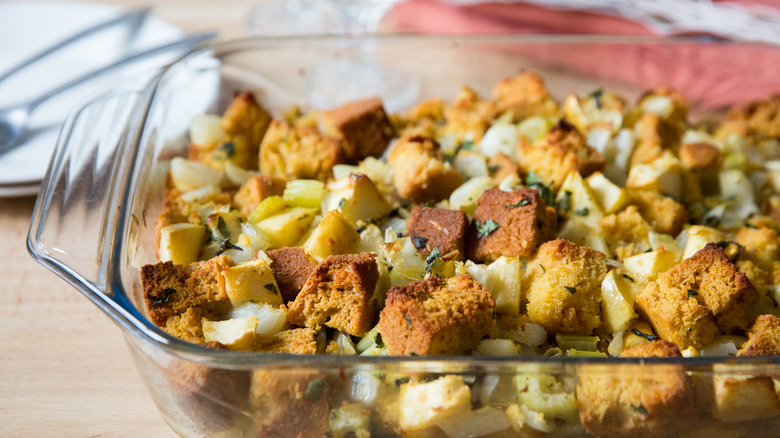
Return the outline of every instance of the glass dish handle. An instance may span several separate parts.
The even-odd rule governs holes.
[[[85,104],[72,111],[62,127],[54,154],[37,199],[27,240],[28,250],[37,261],[64,279],[107,312],[117,311],[123,313],[124,309],[113,300],[113,291],[110,285],[112,252],[118,250],[112,247],[121,217],[128,173],[133,171],[135,160],[126,158],[134,157],[134,128],[144,114],[143,108],[136,108],[143,100],[144,84],[139,83],[127,83],[112,87],[94,96]]]

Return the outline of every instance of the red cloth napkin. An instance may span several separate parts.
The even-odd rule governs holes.
[[[732,44],[698,44],[682,43],[659,45],[650,43],[641,43],[639,48],[622,44],[599,44],[586,51],[576,44],[555,46],[555,50],[542,46],[522,47],[524,54],[560,67],[564,67],[611,81],[626,83],[646,88],[669,86],[682,92],[705,108],[715,108],[765,98],[780,92],[780,49],[771,46]],[[466,6],[453,6],[438,0],[408,0],[396,6],[392,12],[392,18],[400,29],[414,32],[442,34],[573,34],[652,35],[650,30],[638,23],[618,17],[578,11],[560,11],[523,3],[484,3]],[[775,2],[756,0],[740,0],[742,4],[768,6]]]

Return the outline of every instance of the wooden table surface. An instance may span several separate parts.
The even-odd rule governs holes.
[[[0,437],[124,437],[168,437],[175,436],[159,415],[134,366],[119,328],[95,306],[62,280],[32,260],[26,249],[26,237],[34,204],[34,197],[0,199],[0,224],[3,232],[0,238],[0,253],[4,259],[0,266],[0,338]],[[129,8],[155,4],[153,14],[189,32],[209,29],[218,31],[222,40],[245,36],[245,22],[251,8],[263,0],[212,1],[208,0],[165,0],[149,1],[113,0],[103,2]]]

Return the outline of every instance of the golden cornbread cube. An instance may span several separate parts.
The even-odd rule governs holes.
[[[342,216],[354,226],[360,221],[369,222],[380,219],[389,214],[392,208],[388,202],[371,179],[367,175],[353,173],[346,177],[328,184],[323,206],[323,211],[337,210]]]
[[[686,423],[681,420],[690,421],[694,410],[694,396],[691,383],[680,365],[655,365],[651,367],[623,364],[619,367],[596,365],[578,367],[576,391],[581,421],[588,432],[596,436],[620,436],[645,437],[674,436],[686,428]],[[620,357],[681,357],[680,351],[674,344],[664,341],[655,341],[624,351]]]
[[[271,175],[255,175],[242,185],[233,197],[233,204],[238,207],[239,211],[243,217],[249,216],[260,203],[261,201],[270,196],[282,196],[286,182],[284,179]]]
[[[434,276],[402,286],[391,287],[386,300],[385,307],[381,312],[378,329],[390,353],[394,355],[412,355],[463,354],[475,348],[480,340],[491,333],[494,325],[493,316],[495,302],[488,290],[468,275],[462,275],[443,280]]]
[[[255,336],[254,351],[294,354],[313,354],[317,353],[317,340],[316,342],[317,331],[309,328],[294,328],[271,334],[258,334]]]
[[[172,330],[182,331],[182,322],[186,321],[189,327],[183,329],[197,337],[202,338],[200,317],[218,321],[229,312],[231,305],[226,292],[222,271],[224,267],[232,265],[232,260],[226,256],[218,256],[207,261],[197,262],[186,265],[176,265],[169,261],[146,265],[141,268],[141,275],[145,306],[149,318],[157,327],[166,328],[169,323]],[[186,314],[183,321],[181,315]]]
[[[288,303],[294,300],[304,285],[309,276],[314,270],[316,266],[316,262],[304,252],[302,248],[298,247],[285,247],[266,252],[267,256],[272,260],[271,267],[273,274],[281,293],[284,303]]]
[[[680,126],[685,123],[690,107],[690,103],[684,95],[673,89],[666,87],[659,87],[645,92],[638,100],[637,105],[644,113],[653,113],[658,115],[664,119],[669,121],[676,126]]]
[[[220,321],[213,321],[203,318],[202,325],[203,334],[206,342],[217,342],[232,350],[251,350],[254,346],[256,329],[258,325],[258,319],[255,315],[242,318],[236,318]]]
[[[666,150],[673,150],[677,147],[678,137],[678,133],[675,127],[670,123],[658,115],[653,113],[644,113],[637,123],[637,138],[635,146],[630,158],[629,167],[633,167],[640,164],[648,164],[661,157]]]
[[[200,252],[201,246],[205,239],[207,229],[204,225],[185,223],[177,223],[166,226],[160,229],[159,259],[162,261],[171,261],[175,264],[180,265],[188,264],[197,261]]]
[[[466,86],[461,86],[453,101],[444,109],[444,125],[437,132],[437,137],[445,136],[454,136],[457,142],[463,143],[467,141],[480,142],[495,116],[495,109],[492,102],[482,99],[476,91]]]
[[[557,239],[541,245],[535,258],[528,263],[524,281],[528,303],[527,312],[532,322],[542,326],[551,334],[564,333],[590,334],[601,325],[601,284],[607,273],[604,253],[561,239]]]
[[[394,129],[386,114],[381,100],[377,98],[371,98],[347,103],[337,108],[324,112],[323,117],[325,132],[328,136],[341,138],[344,156],[346,163],[356,163],[369,156],[377,157],[381,156],[394,136]]]
[[[246,302],[265,303],[277,306],[282,305],[282,299],[271,269],[267,262],[261,258],[234,265],[224,267],[222,273],[225,280],[225,290],[234,308]]]
[[[635,205],[641,215],[653,228],[657,232],[674,236],[678,235],[690,218],[683,205],[672,198],[650,190],[635,190],[630,192],[631,200],[631,204]]]
[[[639,213],[635,206],[629,206],[621,212],[607,216],[601,219],[600,224],[601,230],[612,252],[618,260],[622,260],[637,254],[645,252],[650,246],[648,238],[652,228]]]
[[[228,159],[240,167],[247,169],[257,169],[257,160],[260,144],[271,122],[272,116],[258,104],[251,92],[245,91],[235,97],[224,113],[222,119],[222,126],[234,145],[232,153],[228,155]]]
[[[326,212],[317,227],[308,239],[304,245],[304,251],[316,260],[320,261],[331,255],[352,253],[357,246],[360,240],[360,236],[352,225],[336,210]]]
[[[738,356],[780,356],[780,318],[774,315],[766,314],[758,317],[752,326],[749,330],[748,340],[742,346],[738,352]]]
[[[437,123],[444,123],[444,112],[446,104],[442,99],[436,98],[432,98],[423,101],[405,112],[392,114],[390,119],[399,137],[408,136],[414,136],[435,137],[437,133]]]
[[[266,370],[255,370],[252,375],[249,397],[249,410],[255,422],[257,437],[270,438],[320,438],[326,436],[330,407],[328,402],[331,398],[334,382],[328,380],[325,374],[316,370],[275,368]]]
[[[428,201],[439,201],[448,197],[463,181],[460,173],[445,161],[439,146],[433,139],[420,137],[404,137],[399,139],[389,154],[388,162],[393,169],[393,184],[398,193],[404,198],[420,203]]]
[[[780,95],[774,95],[766,99],[752,102],[742,106],[733,108],[728,112],[728,118],[734,122],[744,126],[744,130],[748,133],[755,133],[760,136],[769,137],[776,137],[780,136]]]
[[[498,153],[488,159],[487,164],[488,170],[495,184],[499,184],[507,178],[513,176],[519,176],[520,172],[520,169],[518,165],[513,159],[503,152],[499,151]]]
[[[288,315],[288,323],[318,330],[324,325],[355,336],[362,336],[374,326],[378,304],[375,290],[379,275],[375,253],[361,253],[329,256],[318,264],[289,308]]]
[[[780,237],[776,231],[770,228],[754,228],[742,227],[737,232],[734,241],[743,246],[745,250],[740,258],[750,260],[763,269],[770,272],[780,265]]]
[[[188,208],[186,203],[182,200],[180,192],[174,188],[168,188],[163,195],[162,211],[155,222],[155,247],[159,258],[160,253],[161,233],[162,228],[172,224],[188,222],[188,217],[187,212]]]
[[[483,192],[477,202],[467,237],[467,250],[470,258],[478,262],[491,262],[502,256],[527,258],[532,256],[541,244],[555,237],[557,215],[554,208],[546,206],[538,191],[533,189],[518,189],[511,192],[506,192],[499,189],[490,189]]]
[[[522,140],[518,147],[518,163],[522,171],[536,173],[544,183],[556,189],[561,186],[569,173],[573,171],[579,172],[583,178],[597,171],[603,171],[605,164],[605,158],[601,153],[586,144],[586,139],[574,126],[562,119],[552,127],[543,140],[535,144],[530,144]]]
[[[732,263],[721,248],[715,244],[709,243],[701,250],[692,256],[682,261],[675,267],[658,276],[667,284],[673,285],[685,290],[687,294],[698,300],[712,313],[718,326],[726,332],[736,328],[745,329],[751,324],[750,308],[757,298],[757,292],[744,273],[739,272],[736,266]]]
[[[306,125],[294,125],[278,120],[273,120],[260,146],[259,168],[262,173],[288,179],[313,179],[324,181],[331,176],[333,166],[345,162],[340,140],[320,134],[316,128]]]
[[[410,238],[420,254],[427,257],[434,248],[438,247],[440,254],[444,255],[454,251],[458,251],[458,260],[465,260],[465,252],[466,233],[469,222],[466,214],[459,210],[455,210],[415,206],[407,219],[406,234]]]
[[[713,374],[714,402],[713,417],[723,422],[735,422],[750,421],[771,418],[780,415],[780,401],[773,378],[766,376],[754,376]]]
[[[528,70],[515,76],[504,79],[494,86],[492,93],[493,100],[495,104],[497,114],[510,113],[516,122],[532,116],[558,116],[558,105],[551,96],[541,76],[536,71]]]
[[[696,143],[686,143],[681,145],[679,150],[678,155],[684,167],[692,171],[699,172],[717,172],[720,168],[722,161],[721,152],[719,148],[709,143],[698,142]]]

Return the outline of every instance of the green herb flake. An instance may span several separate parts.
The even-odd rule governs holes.
[[[466,140],[462,142],[459,147],[460,150],[465,150],[469,151],[473,149],[473,141],[469,140]]]
[[[424,237],[420,236],[412,236],[411,240],[416,249],[420,249],[424,248],[427,244],[428,239]]]
[[[757,229],[759,228],[749,222],[745,222],[744,225],[746,228],[753,229]]]
[[[381,333],[376,333],[374,340],[377,348],[384,348],[385,345],[382,339]]]
[[[441,253],[439,249],[439,245],[437,244],[426,258],[426,267],[423,276],[424,277],[430,272],[437,259],[441,258]]]
[[[235,250],[244,251],[241,247],[231,243],[228,239],[226,239],[221,242],[215,255],[218,256],[224,253],[225,251],[230,250]]]
[[[411,381],[410,377],[402,377],[400,378],[395,379],[394,383],[396,386],[400,386]]]
[[[501,169],[501,166],[499,165],[488,165],[487,168],[488,172],[492,174],[495,173]]]
[[[514,204],[505,205],[503,208],[508,209],[520,207],[528,205],[531,203],[531,200],[527,198],[524,198]]]
[[[689,298],[698,295],[698,291],[697,293],[696,291],[691,289],[687,289],[687,297]]]
[[[632,333],[636,335],[644,338],[648,340],[649,341],[654,341],[659,339],[659,337],[653,334],[646,334],[642,332],[635,328],[631,330]]]
[[[478,221],[474,222],[476,227],[478,231],[477,235],[477,239],[488,236],[497,229],[499,228],[499,224],[492,220],[493,219],[489,219],[481,223]]]
[[[264,287],[271,292],[275,294],[278,294],[278,290],[275,284],[273,283],[267,283],[269,284],[265,284]]]
[[[765,293],[765,294],[772,302],[774,306],[774,307],[778,307],[778,303],[774,296],[773,295],[773,291],[770,289],[768,289]]]
[[[570,294],[574,294],[576,292],[576,288],[568,286],[564,286],[564,289],[570,293]]]
[[[646,416],[648,413],[647,409],[642,405],[636,405],[630,404],[631,409],[643,416]]]
[[[567,190],[563,193],[558,201],[557,206],[558,210],[565,213],[571,211],[571,202],[572,192]]]
[[[322,396],[323,390],[327,385],[324,379],[319,378],[310,381],[307,386],[304,395],[313,403],[319,400]]]
[[[346,203],[346,199],[345,198],[341,198],[339,201],[338,205],[338,209],[340,212]]]
[[[230,232],[223,217],[220,215],[219,217],[218,215],[217,226],[217,231],[220,235],[220,239],[218,240],[228,239],[230,236]]]
[[[410,327],[413,324],[411,319],[407,312],[404,315],[407,323]]]
[[[131,218],[132,218],[136,225],[137,226],[139,226],[139,221],[136,215],[135,214],[131,214]]]
[[[632,282],[632,283],[636,281],[633,278],[627,274],[623,273],[622,276],[626,279]]]
[[[585,207],[583,207],[583,208],[575,210],[575,214],[579,216],[587,216],[589,213],[589,208]]]
[[[602,105],[602,103],[601,99],[603,95],[603,89],[599,88],[589,93],[588,96],[594,99],[595,104],[598,109],[601,109]]]
[[[163,304],[167,302],[172,294],[176,293],[176,290],[173,288],[165,288],[159,295],[147,294],[146,296],[149,301],[149,307],[153,308]]]
[[[546,271],[545,267],[541,264],[539,264],[540,268],[542,269],[543,273],[546,273]]]
[[[431,299],[435,299],[432,295],[422,292],[416,292],[420,295],[422,295],[426,297]]]
[[[539,195],[545,203],[546,206],[552,206],[554,203],[554,199],[552,190],[548,186],[543,183],[541,179],[537,174],[533,172],[529,172],[526,176],[525,182],[528,187],[532,189],[536,189],[538,191]]]
[[[219,148],[219,150],[223,152],[226,158],[230,158],[234,156],[235,154],[235,147],[234,143],[230,142],[227,142],[222,144]]]

